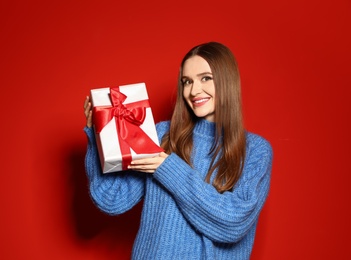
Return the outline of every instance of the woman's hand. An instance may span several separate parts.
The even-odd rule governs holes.
[[[84,111],[86,119],[86,126],[90,128],[91,126],[92,128],[92,105],[90,99],[90,98],[91,97],[87,96],[84,103]]]
[[[128,168],[129,169],[142,172],[150,173],[154,173],[156,170],[163,162],[168,156],[168,154],[161,152],[158,156],[150,158],[139,159],[137,160],[132,161]]]

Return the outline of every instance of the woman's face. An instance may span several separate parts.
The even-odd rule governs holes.
[[[212,122],[214,121],[215,105],[215,88],[214,84],[211,70],[209,65],[206,60],[199,56],[193,56],[185,61],[183,67],[182,76],[181,80],[183,84],[183,96],[185,100],[194,113],[197,117],[205,119]]]

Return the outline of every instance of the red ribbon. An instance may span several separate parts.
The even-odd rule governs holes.
[[[122,155],[122,169],[126,170],[132,159],[130,148],[134,150],[138,154],[147,154],[158,153],[163,151],[139,126],[144,122],[146,115],[146,108],[149,107],[149,100],[144,100],[127,104],[123,104],[123,103],[127,97],[122,93],[120,92],[118,87],[115,88],[110,88],[110,97],[112,106],[102,106],[94,107],[93,111],[94,113],[94,124],[96,133],[100,133],[107,123],[111,121],[114,116],[115,120],[118,138]]]

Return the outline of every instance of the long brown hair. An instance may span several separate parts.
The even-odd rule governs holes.
[[[212,160],[209,171],[205,179],[209,184],[212,173],[217,169],[217,173],[213,181],[213,186],[221,193],[232,189],[240,177],[244,166],[246,141],[242,115],[242,108],[240,78],[237,62],[231,51],[225,45],[215,42],[210,42],[196,46],[189,51],[182,60],[179,75],[177,97],[173,114],[171,120],[169,132],[163,137],[161,145],[167,153],[174,152],[189,164],[192,165],[190,158],[193,144],[193,129],[198,119],[183,98],[183,85],[181,79],[183,66],[186,60],[193,56],[197,55],[205,59],[208,63],[212,72],[215,89],[215,111],[214,120],[216,124],[216,134],[214,143],[211,150]]]

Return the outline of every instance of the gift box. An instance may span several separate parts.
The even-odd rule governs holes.
[[[147,91],[145,83],[139,83],[116,87],[93,89],[91,91],[91,98],[93,109],[93,123],[102,170],[103,173],[115,172],[119,171],[126,170],[132,160],[141,158],[154,157],[163,151],[159,146],[155,125],[151,108],[149,102]]]

